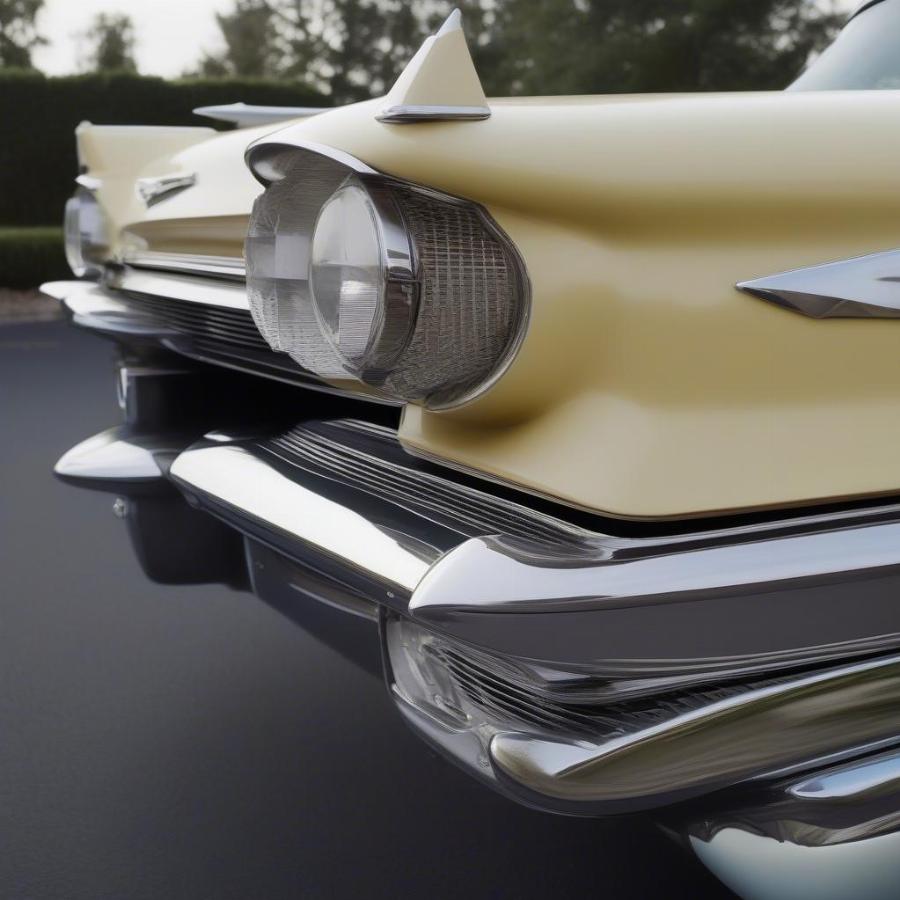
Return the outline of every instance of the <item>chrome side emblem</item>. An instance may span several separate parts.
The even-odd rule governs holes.
[[[137,193],[148,207],[170,197],[179,192],[195,185],[197,180],[196,173],[182,174],[138,179],[136,183]]]
[[[739,290],[813,318],[900,318],[900,249],[791,271],[737,284]]]

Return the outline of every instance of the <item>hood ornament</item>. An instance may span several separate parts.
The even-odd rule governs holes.
[[[197,176],[193,173],[186,174],[174,174],[156,177],[141,178],[137,180],[136,185],[138,195],[148,208],[196,184]]]
[[[400,124],[428,121],[475,120],[488,118],[491,114],[462,29],[460,10],[452,12],[437,33],[427,38],[384,99],[385,105],[376,118],[383,123]]]

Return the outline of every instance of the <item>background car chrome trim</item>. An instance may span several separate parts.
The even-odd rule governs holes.
[[[272,441],[241,443],[242,453],[224,453],[222,445],[197,451],[223,471],[216,483],[202,482],[210,498],[230,502],[232,487],[268,469],[278,473],[277,490],[288,494],[297,485],[296,509],[326,499],[331,515],[366,521],[376,532],[388,522],[394,539],[426,556],[415,581],[403,585],[409,596],[394,606],[435,631],[484,650],[560,671],[588,674],[621,683],[609,689],[629,695],[671,687],[888,651],[900,645],[895,599],[900,588],[900,509],[894,506],[670,537],[622,538],[587,531],[454,480],[450,473],[416,471],[421,464],[389,449],[357,423],[307,423]],[[280,535],[297,558],[312,550],[338,559],[356,579],[368,575],[379,585],[386,575],[366,550],[357,550],[329,526],[320,530],[308,514],[294,531],[280,527]],[[244,512],[265,524],[269,499],[261,491],[247,497]]]
[[[89,191],[94,192],[98,191],[102,186],[103,182],[100,178],[86,174],[81,174],[75,178],[75,183]]]
[[[250,318],[249,310],[216,304],[201,303],[192,286],[212,285],[211,291],[203,291],[206,298],[226,297],[211,280],[182,278],[173,286],[176,277],[137,272],[150,279],[133,280],[126,276],[118,283],[158,289],[178,289],[195,298],[185,308],[170,316],[168,310],[171,303],[179,304],[180,300],[162,294],[115,291],[89,281],[55,282],[42,285],[42,291],[62,302],[75,324],[115,339],[153,341],[182,356],[232,370],[250,373],[283,383],[301,386],[305,389],[381,406],[396,405],[377,397],[368,397],[322,382],[289,360],[284,363],[266,348]],[[216,319],[246,313],[246,324],[228,320],[217,326]],[[191,311],[199,314],[202,335],[191,331]],[[248,333],[263,349],[256,351],[241,337]],[[223,290],[234,294],[235,286],[224,282]],[[229,340],[201,339],[214,337],[220,334]]]
[[[244,282],[246,272],[243,257],[234,257],[151,251],[135,251],[125,254],[122,260],[124,264],[137,268],[176,272],[188,275],[212,276]]]
[[[290,107],[255,105],[236,102],[237,103],[205,106],[193,109],[193,114],[210,119],[232,123],[241,128],[280,122],[298,118],[306,118],[328,111],[329,108],[317,107]]]
[[[148,208],[184,190],[194,186],[197,181],[197,175],[193,173],[175,174],[153,177],[141,178],[136,181],[136,192]]]
[[[498,774],[531,792],[573,802],[591,804],[610,812],[635,811],[665,805],[729,786],[791,764],[799,764],[832,753],[859,750],[879,741],[900,739],[900,657],[892,656],[789,679],[721,701],[635,733],[594,745],[587,741],[555,741],[517,733],[497,734],[490,743],[491,758]]]
[[[122,269],[107,271],[106,285],[111,289],[131,292],[186,302],[250,311],[245,286],[241,282],[177,273],[137,269],[129,266]]]
[[[376,117],[378,121],[388,124],[412,124],[417,122],[462,120],[467,121],[488,119],[491,115],[491,110],[488,106],[480,107],[427,105],[401,105],[384,108]]]
[[[167,460],[175,456],[190,442],[191,438],[180,438],[175,435],[161,435],[137,433],[125,426],[117,426],[95,435],[79,443],[64,454],[54,466],[55,474],[65,479],[90,482],[162,482]]]
[[[736,288],[752,295],[813,318],[900,318],[900,249],[865,256],[799,269],[740,283]]]

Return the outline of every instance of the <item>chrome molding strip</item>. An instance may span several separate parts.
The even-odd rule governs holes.
[[[295,541],[319,550],[354,574],[364,576],[372,588],[382,585],[374,598],[385,602],[409,594],[437,555],[437,551],[426,549],[419,540],[411,541],[374,520],[352,512],[340,503],[286,475],[245,447],[228,445],[193,448],[179,455],[170,469],[170,476],[196,500],[211,499],[227,508]]]
[[[313,107],[292,107],[249,105],[242,102],[229,104],[215,105],[194,108],[193,114],[214,120],[232,123],[241,128],[280,122],[301,118],[307,118],[328,111],[329,108]]]
[[[185,190],[195,185],[197,181],[197,175],[193,173],[177,173],[164,176],[141,178],[136,181],[136,192],[148,208]]]
[[[54,468],[55,474],[63,479],[84,482],[97,486],[105,482],[110,484],[162,482],[164,477],[165,461],[184,449],[189,438],[179,439],[171,434],[161,435],[137,433],[125,425],[112,428],[84,440],[68,451],[59,459]]]
[[[491,116],[490,107],[482,106],[404,105],[386,107],[375,117],[378,121],[388,124],[410,124],[433,121],[465,121],[484,120]]]
[[[147,270],[128,266],[122,269],[108,273],[106,285],[109,289],[186,302],[246,311],[250,309],[245,286],[242,282],[159,270]]]
[[[900,318],[900,249],[795,270],[739,283],[736,287],[742,291],[780,306],[813,318]]]
[[[797,677],[713,703],[652,726],[595,745],[586,740],[568,741],[510,732],[496,734],[490,744],[491,759],[498,777],[510,783],[511,789],[611,812],[637,811],[670,804],[793,767],[810,768],[810,760],[834,759],[900,739],[900,656],[891,656]]]
[[[217,277],[244,282],[246,274],[245,263],[243,257],[235,257],[152,251],[134,251],[125,254],[122,259],[123,264],[137,268],[174,272],[180,274]]]
[[[297,524],[283,521],[277,527],[284,551],[301,560],[309,553],[331,557],[356,580],[367,580],[377,589],[392,577],[355,537],[362,522],[373,535],[388,526],[393,541],[421,563],[407,565],[418,575],[399,584],[399,597],[381,601],[439,633],[484,650],[564,672],[587,674],[621,683],[623,694],[660,689],[888,651],[900,647],[900,630],[895,599],[900,591],[900,508],[892,506],[667,538],[617,538],[597,533],[572,536],[571,527],[559,521],[558,542],[528,539],[525,528],[506,528],[494,519],[480,524],[453,519],[453,507],[474,512],[473,499],[448,475],[437,473],[426,484],[413,469],[418,463],[386,454],[384,467],[371,467],[370,458],[379,453],[365,433],[346,425],[330,427],[330,444],[324,447],[311,431],[299,455],[305,425],[291,431],[295,456],[276,458],[268,446],[240,444],[241,453],[219,446],[194,450],[172,469],[183,485],[264,523],[272,520],[269,504],[291,501]],[[263,490],[246,495],[237,487],[267,471],[279,473],[271,499]],[[200,458],[218,475],[213,483],[203,473]],[[328,518],[318,517],[321,502],[327,503]],[[530,511],[510,505],[526,521]],[[335,444],[341,447],[339,465],[334,462]]]

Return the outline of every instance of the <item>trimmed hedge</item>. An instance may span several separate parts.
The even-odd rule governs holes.
[[[18,289],[29,289],[38,287],[42,282],[72,278],[72,273],[65,259],[62,227],[33,227],[29,228],[0,228],[0,286]]]
[[[328,105],[326,98],[303,85],[239,79],[170,81],[125,73],[48,77],[34,71],[0,70],[0,121],[4,124],[0,143],[0,225],[44,225],[61,223],[65,201],[71,195],[77,170],[74,129],[83,120],[97,124],[200,125],[227,128],[226,123],[217,123],[192,115],[193,107],[242,101],[266,105]]]

